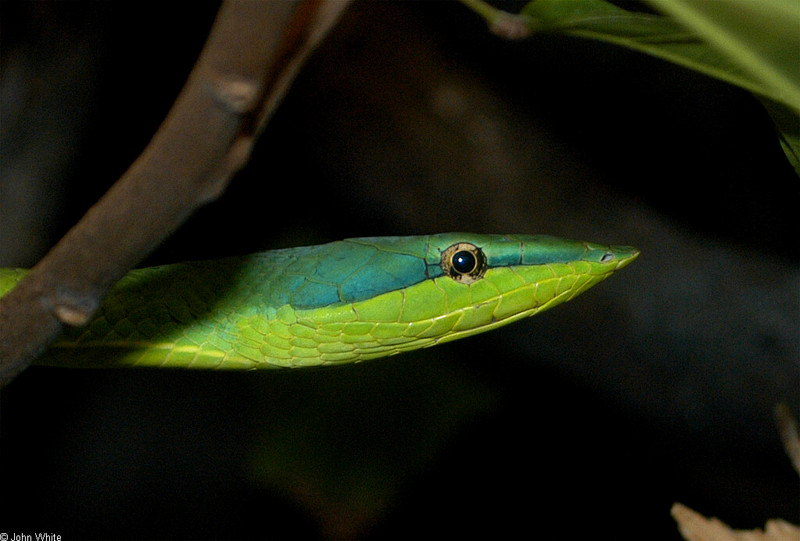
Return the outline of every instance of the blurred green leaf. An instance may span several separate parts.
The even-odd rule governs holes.
[[[647,0],[655,7],[698,35],[715,49],[724,55],[743,72],[757,82],[763,96],[790,107],[800,113],[800,2],[796,0],[731,0],[719,1],[697,0]]]
[[[492,408],[496,400],[492,389],[440,360],[440,353],[422,349],[413,359],[342,366],[335,370],[293,371],[259,381],[257,395],[271,397],[266,410],[256,412],[251,423],[254,431],[249,473],[256,484],[281,491],[315,516],[327,538],[356,538],[391,507],[406,483],[430,464],[468,422]]]
[[[602,0],[534,0],[526,5],[521,14],[530,28],[541,32],[548,31],[609,42],[661,58],[763,95],[777,101],[782,101],[779,94],[745,69],[702,39],[703,35],[686,28],[674,20],[658,15],[630,12]]]
[[[779,130],[784,152],[800,175],[800,37],[800,0],[648,0],[655,8],[669,16],[628,11],[603,0],[534,0],[525,5],[518,17],[499,11],[480,0],[461,0],[486,19],[492,29],[506,28],[509,17],[525,25],[528,33],[554,32],[612,43],[663,59],[740,87],[753,93],[765,104]],[[523,35],[519,31],[505,35]]]
[[[800,0],[732,0],[718,1],[696,0],[647,0],[658,10],[672,17],[701,36],[713,49],[721,52],[739,69],[759,83],[759,89],[750,89],[758,94],[780,132],[780,139],[784,152],[796,170],[800,174],[800,67]]]

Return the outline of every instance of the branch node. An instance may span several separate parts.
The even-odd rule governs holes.
[[[258,83],[252,79],[234,76],[226,76],[218,75],[214,80],[213,88],[212,90],[215,101],[225,110],[234,114],[243,115],[254,110],[259,103],[260,93],[260,87]]]
[[[87,302],[66,302],[61,299],[53,308],[53,312],[58,320],[67,325],[76,327],[87,324],[90,319],[94,314],[96,307],[89,307]]]

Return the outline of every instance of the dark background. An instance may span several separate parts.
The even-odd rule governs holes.
[[[169,262],[363,236],[455,231],[540,233],[637,246],[643,251],[637,263],[567,305],[504,329],[436,348],[340,369],[257,374],[29,369],[0,393],[0,532],[57,532],[63,539],[384,538],[415,536],[584,538],[602,531],[620,539],[680,539],[668,510],[676,500],[738,528],[756,528],[775,516],[798,522],[800,491],[776,431],[772,409],[781,401],[797,412],[800,311],[797,178],[782,153],[769,117],[756,100],[745,92],[657,60],[605,44],[549,35],[511,43],[492,36],[478,17],[456,2],[356,2],[308,64],[259,142],[252,160],[220,200],[202,210],[146,262]],[[146,145],[185,81],[217,11],[214,2],[2,2],[0,79],[0,266],[31,266],[131,163]]]

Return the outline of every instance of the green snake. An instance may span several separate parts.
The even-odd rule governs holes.
[[[639,253],[635,248],[573,241],[542,235],[485,235],[452,233],[423,236],[356,238],[321,245],[282,249],[223,259],[158,266],[130,271],[108,294],[96,315],[86,326],[68,329],[41,357],[39,364],[90,367],[148,366],[208,369],[251,369],[332,365],[373,359],[446,342],[494,329],[568,301],[634,260]],[[0,297],[13,287],[27,272],[20,269],[0,269]]]

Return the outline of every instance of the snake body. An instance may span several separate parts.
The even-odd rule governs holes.
[[[483,235],[450,233],[426,236],[358,238],[321,245],[283,249],[217,260],[174,264],[131,271],[111,290],[95,317],[85,327],[69,329],[41,358],[41,364],[90,367],[147,366],[217,369],[250,369],[330,365],[372,359],[450,341],[496,328],[570,300],[638,257],[635,248],[571,241],[548,236]],[[26,273],[21,269],[0,269],[0,296],[13,287]]]

